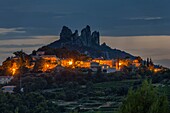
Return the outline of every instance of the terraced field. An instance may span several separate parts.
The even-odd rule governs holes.
[[[63,87],[64,88],[58,88],[44,91],[47,93],[53,93],[59,97],[57,98],[52,98],[52,100],[53,102],[58,104],[64,111],[66,113],[75,113],[73,112],[78,111],[81,113],[117,113],[121,105],[127,94],[128,90],[130,87],[134,87],[134,88],[139,86],[141,82],[141,80],[137,79],[139,80],[132,80],[114,81],[98,83],[95,83],[91,84],[90,89],[89,86],[84,85],[80,86],[77,88],[70,89],[71,92],[67,92],[69,93],[73,93],[72,96],[76,95],[76,99],[70,100],[72,101],[67,100],[64,98],[67,93],[66,92],[68,90]],[[170,103],[170,85],[166,85],[166,83],[160,83],[158,84],[152,84],[156,87],[157,87],[159,92],[167,95],[169,101]],[[63,99],[60,98],[62,97]]]
[[[95,113],[99,111],[101,112],[99,113],[112,113],[117,112],[119,108],[122,103],[123,99],[124,99],[126,94],[123,93],[126,92],[127,92],[129,88],[130,87],[134,86],[134,82],[138,82],[138,80],[127,80],[123,81],[116,81],[99,83],[93,84],[91,92],[85,92],[85,86],[84,86],[76,93],[82,94],[82,92],[84,96],[74,101],[70,101],[58,100],[59,101],[54,100],[58,105],[63,107],[66,108],[66,112],[68,112],[75,111],[76,109],[80,111],[82,113]],[[56,90],[57,92],[55,93],[62,93],[62,90]],[[58,92],[59,91],[61,92]]]

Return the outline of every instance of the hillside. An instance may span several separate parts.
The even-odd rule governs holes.
[[[102,57],[106,59],[119,58],[124,58],[128,57],[132,59],[134,58],[134,56],[130,54],[123,51],[117,49],[113,49],[109,47],[106,43],[104,43],[100,45],[100,35],[98,31],[91,32],[90,26],[87,25],[86,27],[81,30],[81,33],[80,36],[77,29],[73,34],[72,30],[65,26],[64,25],[60,34],[60,39],[56,41],[51,43],[52,44],[47,45],[47,47],[54,48],[64,48],[62,47],[69,48],[71,50],[76,50],[80,52],[80,53],[84,53],[94,58]]]

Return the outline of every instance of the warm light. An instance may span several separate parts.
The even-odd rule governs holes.
[[[156,73],[161,71],[161,69],[154,69],[155,74]]]
[[[123,65],[121,64],[123,63],[119,63],[119,66]]]
[[[13,76],[16,72],[16,69],[14,67],[12,70],[12,74]]]
[[[19,67],[18,67],[16,62],[15,61],[10,69],[11,74],[14,75],[15,75],[17,70],[18,70]]]
[[[69,61],[68,64],[71,65],[73,64],[73,61]]]
[[[154,72],[157,73],[159,71],[156,69],[154,69]]]
[[[46,67],[48,68],[49,66],[47,63]]]

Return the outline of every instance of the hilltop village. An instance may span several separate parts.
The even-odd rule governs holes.
[[[9,76],[13,76],[19,74],[34,72],[35,73],[40,73],[51,72],[54,70],[59,70],[57,71],[63,70],[68,68],[71,69],[76,70],[79,72],[86,73],[90,72],[95,73],[99,71],[103,73],[113,73],[117,71],[127,71],[134,72],[137,70],[142,69],[149,70],[154,72],[158,72],[164,69],[162,66],[158,66],[153,63],[151,59],[144,60],[140,57],[136,57],[122,51],[114,49],[112,49],[104,43],[100,45],[100,43],[99,32],[95,31],[91,34],[90,26],[86,26],[81,32],[81,34],[79,37],[77,29],[74,34],[68,27],[64,26],[60,34],[60,39],[48,45],[41,48],[39,48],[36,52],[35,50],[29,55],[21,51],[14,52],[15,56],[7,58],[3,63],[1,67],[0,68],[1,75]],[[97,53],[95,52],[98,51]]]
[[[147,59],[147,61],[143,61],[140,57],[135,57],[137,58],[133,60],[129,59],[112,59],[94,58],[95,59],[91,58],[88,57],[85,61],[81,60],[78,60],[71,58],[62,59],[57,57],[54,55],[45,55],[45,52],[43,51],[38,51],[37,50],[36,55],[26,55],[21,51],[19,52],[23,55],[20,57],[18,56],[12,57],[6,60],[1,67],[1,70],[5,70],[6,71],[5,74],[8,75],[14,75],[20,72],[21,67],[23,66],[29,70],[29,72],[49,72],[56,68],[58,69],[69,68],[74,69],[78,69],[82,71],[83,72],[88,72],[89,70],[93,72],[102,71],[100,72],[107,73],[112,73],[118,71],[124,71],[122,70],[129,67],[130,69],[131,67],[131,71],[135,71],[135,69],[139,69],[141,67],[146,67],[150,70],[156,72],[161,71],[162,69],[162,67],[154,65],[151,59]]]

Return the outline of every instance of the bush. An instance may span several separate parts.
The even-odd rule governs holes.
[[[126,99],[123,103],[123,104],[120,109],[119,113],[170,113],[168,106],[168,102],[167,97],[163,95],[159,95],[157,91],[151,84],[151,82],[147,83],[149,82],[146,80],[145,80],[140,88],[139,88],[135,91],[134,91],[131,89],[129,90],[128,95]]]

